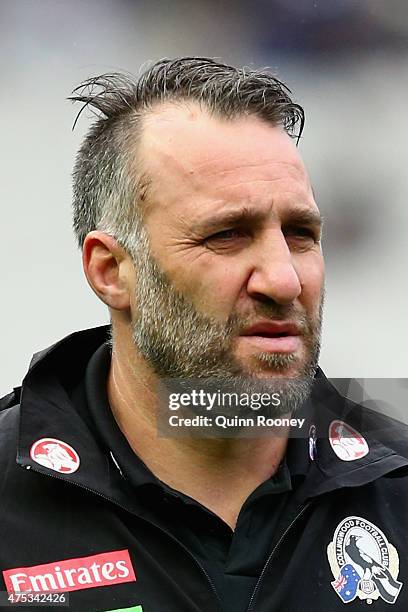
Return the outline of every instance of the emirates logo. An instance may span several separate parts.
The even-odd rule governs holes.
[[[137,580],[129,554],[127,549],[106,552],[86,557],[72,558],[34,566],[14,568],[2,572],[8,593],[37,593],[68,592],[129,582]]]

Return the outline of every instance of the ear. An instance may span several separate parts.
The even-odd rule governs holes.
[[[83,267],[85,275],[90,286],[99,298],[112,309],[123,310],[130,308],[131,274],[134,269],[130,257],[112,236],[100,231],[91,231],[85,238],[83,246]]]

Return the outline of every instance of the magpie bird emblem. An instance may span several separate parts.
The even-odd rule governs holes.
[[[344,604],[348,603],[358,598],[370,604],[379,599],[391,604],[395,604],[403,584],[398,580],[399,566],[399,559],[397,550],[387,539],[382,531],[368,520],[355,516],[350,516],[341,521],[336,528],[333,539],[329,544],[327,549],[328,559],[334,579],[331,585]]]

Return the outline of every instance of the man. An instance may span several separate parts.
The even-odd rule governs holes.
[[[303,127],[303,110],[291,100],[288,88],[267,73],[235,68],[202,57],[159,61],[135,80],[125,75],[106,75],[89,80],[74,92],[73,98],[100,113],[80,149],[74,172],[74,228],[83,253],[84,272],[92,289],[109,308],[112,326],[75,333],[34,358],[23,385],[4,399],[1,417],[1,566],[4,597],[21,604],[21,597],[55,597],[47,602],[56,607],[68,602],[74,611],[212,612],[223,611],[341,610],[348,602],[373,604],[375,610],[407,609],[407,444],[402,426],[342,399],[318,368],[324,280],[320,217],[310,182],[296,146]],[[211,381],[215,379],[243,391],[272,390],[280,399],[266,413],[274,422],[267,436],[258,429],[247,436],[241,424],[227,432],[158,436],[156,422],[161,416],[162,381]],[[190,417],[201,416],[203,409],[189,404]],[[235,411],[218,407],[222,416],[233,417]],[[304,428],[298,437],[291,434],[297,422]]]

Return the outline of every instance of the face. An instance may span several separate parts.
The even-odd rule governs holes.
[[[196,107],[162,106],[147,118],[141,145],[144,170],[153,180],[149,188],[141,239],[135,251],[136,288],[132,303],[134,340],[137,347],[159,375],[178,377],[250,376],[257,379],[313,377],[318,360],[324,277],[324,267],[320,244],[320,219],[307,174],[293,141],[281,128],[274,127],[255,117],[238,118],[230,121],[211,117]]]

